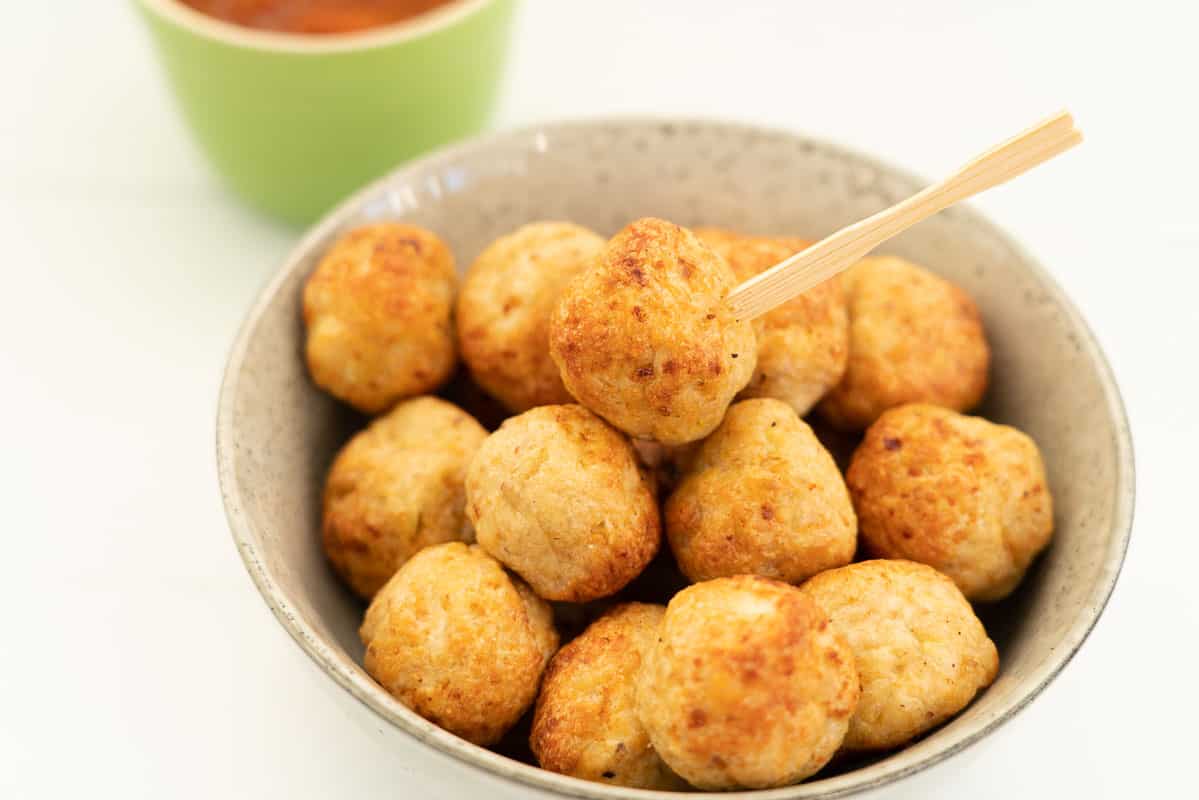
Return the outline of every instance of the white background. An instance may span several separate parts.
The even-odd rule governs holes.
[[[392,756],[349,721],[258,598],[230,543],[217,492],[213,450],[215,400],[225,351],[255,291],[279,263],[298,233],[245,210],[217,184],[178,119],[139,21],[124,2],[6,2],[0,62],[0,420],[0,797],[450,797],[452,786],[404,786]],[[1138,461],[1138,512],[1131,550],[1112,603],[1080,655],[1035,704],[971,753],[887,790],[888,797],[1176,797],[1194,757],[1194,673],[1199,624],[1194,578],[1199,549],[1195,483],[1199,260],[1195,18],[1189,3],[1007,2],[810,3],[806,2],[543,2],[525,5],[497,126],[616,112],[686,113],[771,123],[842,141],[926,175],[941,175],[969,154],[1067,104],[1089,137],[1085,147],[977,202],[1045,262],[1081,307],[1112,359],[1132,418]]]

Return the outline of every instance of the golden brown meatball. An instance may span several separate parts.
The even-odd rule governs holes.
[[[1053,507],[1040,454],[1033,440],[1018,430],[930,405],[912,404],[885,412],[868,430],[850,465],[846,480],[857,511],[863,543],[872,554],[885,558],[903,558],[927,564],[948,575],[971,601],[995,601],[1012,592],[1034,557],[1049,543],[1053,528]]]
[[[772,397],[788,403],[801,416],[807,414],[820,398],[839,382],[845,371],[849,354],[849,325],[846,299],[840,278],[836,277],[813,288],[754,320],[758,343],[757,368],[740,398]],[[719,229],[703,228],[694,232],[729,263],[739,282],[745,281],[812,244],[804,239],[745,236]]]
[[[655,555],[660,543],[660,519],[652,484],[641,468],[627,438],[580,405],[540,406],[508,420],[484,442],[467,473],[467,514],[476,531],[478,542],[492,555],[522,576],[542,598],[580,603],[613,594],[636,576]]]
[[[870,560],[821,573],[800,588],[827,613],[834,631],[849,643],[860,677],[861,695],[844,742],[845,750],[889,749],[902,745],[953,716],[994,680],[998,669],[998,652],[965,597],[950,579],[928,566],[901,560]]]
[[[477,382],[516,414],[538,405],[570,403],[574,400],[563,385],[557,367],[549,355],[548,334],[550,314],[565,284],[596,259],[606,240],[579,225],[560,222],[540,222],[527,225],[493,242],[474,262],[464,280],[457,304],[457,329],[463,357]]]
[[[475,744],[486,745],[496,742],[533,702],[544,668],[559,644],[549,606],[478,547],[456,542],[426,548],[409,560],[378,593],[368,608],[359,634],[366,648],[364,665],[368,673],[398,700],[423,717]]]
[[[739,576],[700,583],[683,590],[669,602],[657,643],[646,652],[637,681],[636,710],[657,752],[671,769],[700,789],[762,788],[792,784],[820,770],[840,747],[858,699],[858,678],[850,648],[833,632],[823,611],[794,586],[754,576]]]
[[[323,500],[322,534],[325,551],[338,573],[359,594],[368,599],[413,555],[424,546],[455,540],[473,540],[473,535],[465,514],[465,473],[470,461],[488,434],[469,414],[448,402],[432,397],[421,397],[404,401],[352,438],[339,453],[327,476]]]
[[[820,402],[819,411],[832,425],[849,430],[863,430],[887,409],[909,402],[926,402],[965,412],[978,404],[986,388],[990,355],[977,306],[965,292],[949,282],[909,262],[893,257],[865,258],[844,275],[849,298],[850,337],[849,362],[842,381]]]
[[[545,674],[534,715],[530,745],[542,768],[580,778],[629,787],[668,790],[686,788],[682,781],[665,766],[650,743],[647,734],[636,715],[634,706],[635,680],[643,654],[656,639],[665,607],[631,602],[611,609],[555,655]]]
[[[664,521],[669,542],[682,571],[694,581],[739,574],[754,574],[796,583],[824,570],[850,563],[856,550],[856,521],[849,494],[833,459],[791,407],[778,399],[762,398],[734,403],[720,426],[704,443],[664,507]]]
[[[677,445],[703,438],[718,425],[734,395],[746,385],[756,364],[756,343],[751,323],[735,321],[724,300],[736,281],[729,266],[689,231],[659,219],[646,218],[631,223],[608,243],[596,264],[567,286],[551,318],[550,349],[567,389],[584,405],[630,435]]]
[[[307,281],[303,296],[303,315],[307,329],[306,358],[315,384],[367,414],[381,413],[401,399],[434,390],[450,376],[456,360],[450,317],[457,279],[451,250],[436,236],[425,229],[396,223],[380,223],[352,230],[331,248]]]

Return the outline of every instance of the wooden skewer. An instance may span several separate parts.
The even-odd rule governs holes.
[[[921,221],[960,201],[1011,179],[1079,144],[1083,139],[1069,112],[1060,113],[987,151],[947,178],[888,208],[842,229],[735,287],[725,300],[739,320],[756,318],[848,268],[882,243]]]

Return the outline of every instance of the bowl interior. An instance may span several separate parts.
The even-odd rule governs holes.
[[[428,744],[509,777],[580,796],[629,797],[644,794],[553,776],[467,744],[419,719],[381,691],[358,665],[362,650],[356,634],[363,607],[340,585],[326,564],[319,543],[319,491],[332,455],[363,421],[312,386],[304,370],[299,302],[302,283],[333,238],[346,228],[371,220],[400,219],[428,227],[448,240],[462,268],[493,239],[528,221],[570,219],[608,235],[638,216],[655,215],[686,225],[719,225],[751,232],[819,237],[907,196],[921,185],[909,176],[839,148],[790,134],[724,123],[632,121],[559,124],[501,135],[454,148],[397,171],[345,203],[305,239],[256,305],[234,348],[221,398],[219,433],[221,478],[234,534],[252,576],[287,629],[330,675],[376,712]],[[1094,623],[1115,581],[1127,540],[1132,498],[1131,451],[1120,400],[1096,343],[1058,288],[1011,240],[968,208],[943,212],[882,248],[918,262],[965,287],[980,304],[994,356],[991,388],[980,414],[1027,431],[1042,447],[1056,508],[1056,538],[1010,601],[981,611],[1002,656],[999,679],[961,715],[905,750],[795,787],[762,794],[780,797],[816,796],[876,785],[928,765],[973,741],[1030,700],[1072,655]]]
[[[245,48],[265,51],[310,54],[343,52],[403,42],[442,28],[486,5],[490,0],[448,0],[442,5],[406,20],[347,33],[321,34],[275,31],[240,25],[201,12],[178,0],[138,0],[146,9],[182,27],[212,39]]]

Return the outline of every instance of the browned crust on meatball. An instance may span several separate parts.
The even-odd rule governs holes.
[[[849,323],[847,302],[840,278],[836,277],[809,290],[754,320],[758,343],[758,363],[750,382],[740,394],[741,398],[772,397],[788,403],[802,417],[843,377],[849,358]],[[717,228],[697,228],[695,234],[726,260],[741,283],[811,245],[810,241],[794,237],[748,236]]]
[[[653,483],[637,459],[628,438],[580,405],[539,406],[506,421],[482,446],[470,466],[467,477],[467,514],[475,528],[478,542],[495,557],[522,576],[542,598],[580,603],[613,594],[635,577],[655,555],[660,545],[661,525]]]
[[[360,595],[369,600],[406,560],[424,547],[452,540],[471,540],[473,536],[465,512],[465,469],[488,434],[469,414],[450,403],[434,397],[420,397],[404,401],[355,436],[339,451],[327,476],[323,494],[322,541],[327,556],[339,575]]]
[[[735,576],[693,585],[671,599],[657,643],[645,655],[637,682],[637,713],[662,759],[682,777],[700,789],[762,788],[793,783],[820,770],[840,746],[858,699],[858,678],[849,647],[833,633],[824,612],[794,586],[754,576]]]
[[[450,314],[457,280],[452,252],[435,234],[418,227],[396,223],[381,223],[353,229],[333,245],[306,282],[303,294],[303,317],[307,331],[305,358],[315,384],[361,411],[372,414],[384,411],[401,399],[435,390],[452,374],[456,358]]]
[[[1033,558],[1049,543],[1053,529],[1053,505],[1040,453],[1032,439],[1016,429],[927,404],[911,404],[887,411],[870,427],[845,476],[857,511],[862,541],[870,553],[885,558],[904,558],[930,565],[949,576],[972,601],[995,601],[1009,594],[1020,581]]]
[[[556,654],[545,674],[534,714],[530,745],[542,768],[584,779],[628,787],[669,790],[685,788],[685,784],[661,762],[635,712],[635,680],[644,651],[655,642],[665,607],[630,602],[612,608]]]
[[[751,323],[736,321],[724,300],[736,281],[729,266],[689,231],[663,220],[645,218],[628,225],[607,244],[597,263],[567,286],[551,318],[550,351],[567,389],[581,403],[629,435],[677,445],[701,439],[717,426],[733,396],[747,384],[756,362],[756,343]]]
[[[964,412],[978,405],[986,389],[990,355],[977,305],[962,289],[916,265],[895,257],[865,258],[845,275],[849,299],[850,339],[848,366],[842,379],[819,404],[819,412],[835,427],[855,431],[869,426],[884,410],[907,403],[926,402]]]
[[[466,275],[458,298],[456,320],[462,355],[476,381],[515,414],[539,405],[570,403],[574,398],[567,392],[549,352],[549,317],[566,282],[593,263],[606,242],[602,237],[580,226],[563,222],[540,222],[526,225],[492,243],[477,258]]]
[[[998,652],[965,597],[949,578],[925,565],[899,560],[871,560],[820,573],[800,588],[828,614],[834,630],[849,643],[860,675],[861,696],[844,743],[845,750],[893,749],[936,727],[966,707],[977,693],[995,679],[998,669]]]
[[[478,547],[456,542],[426,548],[407,562],[375,597],[367,611],[359,634],[365,646],[364,665],[368,673],[399,701],[428,720],[478,745],[494,744],[534,701],[543,670],[558,645],[550,608]]]
[[[738,402],[731,407],[720,427],[707,439],[664,507],[664,521],[668,540],[682,571],[694,581],[739,574],[755,574],[796,583],[824,570],[850,563],[856,550],[856,519],[846,485],[831,456],[789,405],[780,400],[761,398]]]

